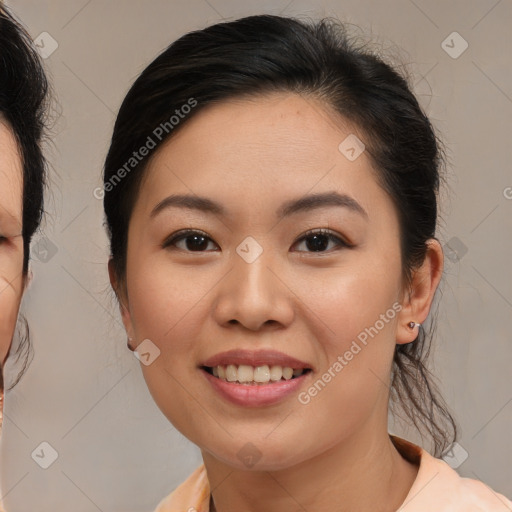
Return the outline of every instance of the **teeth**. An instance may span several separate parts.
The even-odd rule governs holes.
[[[240,365],[238,368],[238,378],[237,380],[242,383],[248,382],[252,382],[254,377],[254,370],[252,366],[244,365]]]
[[[289,367],[284,367],[283,370],[283,378],[287,380],[289,380],[292,378],[293,374],[293,369]]]
[[[301,375],[304,373],[304,369],[294,369],[290,367],[285,367],[274,365],[270,366],[266,365],[255,367],[248,365],[235,365],[231,364],[226,366],[220,365],[212,368],[212,372],[214,376],[229,382],[237,382],[251,385],[258,384],[267,384],[270,382],[275,382],[283,379],[288,380]]]
[[[257,367],[254,370],[254,381],[257,382],[264,383],[268,383],[270,380],[270,370],[268,365],[265,365]]]
[[[270,369],[270,378],[272,381],[276,381],[281,380],[283,372],[283,370],[281,366],[272,366]]]
[[[238,377],[237,372],[237,367],[234,365],[228,365],[227,364],[225,373],[227,381],[232,382],[236,381]]]

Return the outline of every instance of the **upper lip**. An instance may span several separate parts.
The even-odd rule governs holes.
[[[215,354],[203,362],[201,366],[215,367],[221,365],[223,366],[231,364],[236,365],[247,365],[256,367],[266,365],[272,366],[273,365],[285,367],[290,367],[294,369],[311,369],[311,366],[300,360],[280,352],[273,350],[259,350],[255,351],[240,349],[235,349]]]

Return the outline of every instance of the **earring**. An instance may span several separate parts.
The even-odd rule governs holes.
[[[133,352],[135,349],[130,345],[131,344],[129,343],[133,341],[133,338],[129,337],[128,336],[127,344],[127,348],[131,351]]]
[[[414,329],[416,327],[420,328],[421,324],[413,322],[412,320],[411,322],[409,322],[408,326],[410,329]]]

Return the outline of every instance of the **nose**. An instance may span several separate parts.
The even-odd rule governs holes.
[[[294,314],[293,295],[269,250],[265,250],[255,261],[250,262],[246,261],[236,253],[233,256],[233,266],[217,288],[217,295],[214,307],[214,317],[218,324],[223,326],[238,325],[252,331],[257,331],[265,328],[272,329],[279,329],[287,326],[292,322]]]

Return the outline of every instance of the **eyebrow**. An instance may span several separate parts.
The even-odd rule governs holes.
[[[328,192],[314,194],[287,201],[280,206],[276,212],[277,218],[282,219],[291,215],[326,207],[344,207],[368,219],[368,215],[365,209],[353,198],[347,195],[332,191]],[[150,217],[154,217],[164,210],[170,208],[175,207],[201,211],[201,212],[224,216],[227,216],[227,211],[222,205],[208,198],[195,195],[179,194],[169,196],[165,198],[156,205],[150,213]]]

